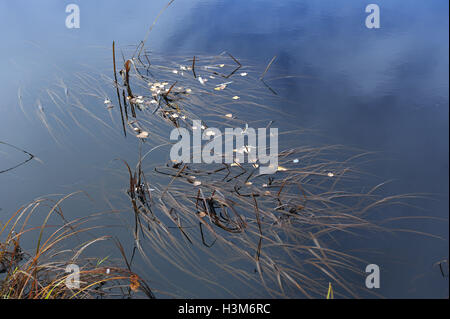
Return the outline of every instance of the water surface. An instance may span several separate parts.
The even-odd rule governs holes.
[[[369,181],[377,182],[394,179],[385,189],[385,193],[430,193],[437,200],[415,203],[425,209],[421,211],[406,207],[388,207],[384,216],[426,215],[448,219],[448,141],[448,1],[378,1],[381,11],[381,28],[369,30],[364,26],[366,2],[306,1],[202,1],[176,1],[161,17],[148,39],[147,47],[156,52],[173,56],[212,55],[227,51],[240,59],[252,62],[262,69],[275,54],[278,58],[267,76],[273,79],[270,83],[279,95],[293,103],[278,103],[276,107],[291,114],[289,121],[317,131],[317,140],[378,152],[382,155],[368,168],[373,176],[365,180],[361,187]],[[96,1],[78,1],[81,11],[81,29],[70,30],[65,27],[65,3],[58,1],[17,1],[0,3],[1,38],[0,65],[3,74],[0,78],[0,140],[20,147],[36,155],[43,163],[35,161],[0,176],[0,214],[2,218],[17,207],[42,195],[68,192],[84,188],[94,191],[112,182],[104,168],[109,166],[114,158],[126,158],[136,145],[117,150],[113,141],[91,142],[72,125],[66,148],[62,151],[36,117],[39,100],[44,100],[42,92],[62,78],[75,81],[74,74],[87,67],[107,73],[111,72],[110,49],[113,39],[120,45],[134,45],[142,39],[165,1]],[[380,265],[382,272],[381,294],[387,297],[444,297],[448,295],[448,279],[443,279],[433,264],[448,256],[448,222],[419,221],[401,225],[445,237],[442,241],[404,233],[348,239],[343,243],[353,249],[370,247],[374,253],[369,255],[370,262]],[[23,154],[0,144],[0,171],[25,158]],[[31,117],[27,120],[19,108],[17,93],[20,87],[23,93],[25,110]],[[279,80],[274,78],[290,75],[296,76]]]

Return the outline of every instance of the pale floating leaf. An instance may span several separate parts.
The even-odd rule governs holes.
[[[197,179],[196,178],[195,176],[189,176],[188,178],[187,176],[187,181],[190,183],[195,183],[193,182]]]
[[[129,101],[132,103],[137,104],[141,104],[145,101],[141,98],[137,97],[138,98],[133,98]]]
[[[149,135],[149,133],[145,131],[141,132],[141,133],[137,135],[137,138],[143,139],[148,137]]]
[[[226,88],[226,84],[222,84],[214,88],[214,90],[219,91],[224,90]]]

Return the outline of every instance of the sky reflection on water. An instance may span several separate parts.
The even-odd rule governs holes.
[[[154,51],[173,55],[216,54],[226,50],[241,59],[251,61],[263,69],[272,56],[278,56],[271,77],[290,75],[301,77],[270,82],[276,91],[296,103],[282,104],[277,107],[293,115],[289,120],[320,131],[327,141],[382,152],[385,159],[373,164],[371,172],[380,180],[396,179],[386,190],[396,193],[416,192],[438,194],[438,201],[424,202],[425,214],[448,219],[448,131],[448,1],[376,1],[381,9],[381,29],[369,30],[364,26],[366,2],[320,1],[177,1],[165,12],[152,32],[147,45]],[[62,154],[39,123],[25,122],[17,105],[17,89],[22,86],[30,101],[36,100],[42,89],[54,82],[57,77],[66,77],[76,72],[80,65],[89,65],[106,73],[110,71],[110,47],[113,40],[122,45],[138,43],[166,1],[77,1],[81,10],[81,29],[69,30],[64,27],[66,2],[55,1],[5,1],[0,4],[1,37],[0,66],[2,73],[0,80],[0,139],[36,154],[46,164],[32,163],[0,178],[0,214],[46,193],[61,193],[61,188],[73,189],[94,181],[104,173],[98,169],[113,158],[125,154],[127,150],[99,151],[93,144],[84,145],[81,137],[74,133],[75,149]],[[419,229],[442,235],[446,241],[426,240],[413,234],[362,240],[360,246],[370,245],[382,252],[374,262],[386,268],[382,283],[382,293],[388,297],[443,297],[448,295],[448,281],[441,278],[433,263],[448,256],[448,222],[430,223],[424,222]],[[0,171],[23,156],[0,145]],[[395,216],[415,214],[408,208],[389,208]]]

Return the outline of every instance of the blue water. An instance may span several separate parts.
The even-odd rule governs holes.
[[[328,142],[380,152],[379,160],[370,166],[374,181],[394,179],[386,188],[386,193],[430,193],[434,199],[417,203],[424,211],[403,207],[387,208],[386,216],[426,215],[448,219],[449,204],[448,197],[449,186],[448,1],[376,1],[381,11],[381,29],[368,29],[365,25],[367,1],[236,1],[175,1],[161,17],[150,35],[147,44],[154,51],[173,55],[204,54],[218,54],[226,50],[239,58],[264,67],[273,56],[277,56],[270,78],[291,75],[299,77],[270,82],[279,94],[296,103],[280,103],[279,108],[293,115],[291,119],[303,127],[316,129]],[[25,121],[18,107],[17,92],[20,86],[31,101],[36,101],[40,90],[60,77],[76,73],[82,64],[108,71],[110,67],[110,47],[113,40],[122,45],[135,44],[144,38],[147,30],[166,1],[72,1],[81,7],[81,29],[67,29],[65,7],[70,1],[49,1],[4,1],[0,3],[0,69],[0,140],[19,146],[37,155],[44,163],[33,162],[0,177],[0,215],[41,195],[56,193],[92,182],[98,168],[111,160],[111,153],[96,152],[94,161],[90,156],[95,147],[75,142],[73,152],[60,154],[42,125]],[[395,298],[448,297],[448,281],[433,264],[448,256],[448,222],[420,220],[406,225],[418,230],[442,236],[443,240],[403,233],[379,236],[369,235],[353,246],[370,247],[378,253],[370,254],[370,262],[380,265],[382,276],[380,294]],[[24,156],[0,145],[0,170],[10,166]],[[88,157],[91,165],[83,164]]]

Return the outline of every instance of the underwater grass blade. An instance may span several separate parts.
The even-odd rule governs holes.
[[[121,117],[124,135],[126,138],[126,131],[124,118],[123,113],[122,105],[121,101],[120,96],[118,85],[116,69],[115,47],[115,42],[113,41],[112,47],[113,53],[113,64],[114,74],[115,84],[117,95],[118,102],[119,104]]]

